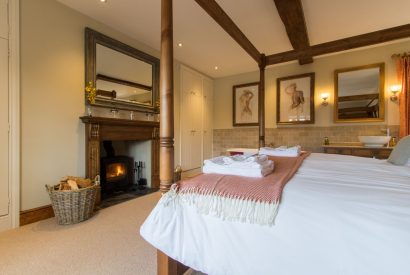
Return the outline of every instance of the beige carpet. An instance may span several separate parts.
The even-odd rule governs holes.
[[[139,234],[139,228],[159,198],[159,193],[154,193],[101,210],[89,220],[75,225],[63,226],[57,225],[54,218],[35,223],[13,230],[0,233],[0,274],[99,274],[130,274],[147,275],[156,274],[156,250],[141,238]]]

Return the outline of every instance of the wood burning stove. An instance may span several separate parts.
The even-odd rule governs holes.
[[[107,194],[118,191],[125,191],[134,185],[134,161],[132,157],[126,156],[115,156],[115,152],[111,141],[104,141],[103,143],[107,156],[101,158],[100,163],[101,192]]]

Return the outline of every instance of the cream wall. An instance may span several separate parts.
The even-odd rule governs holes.
[[[56,184],[63,175],[74,175],[85,176],[85,156],[84,127],[78,118],[85,114],[84,97],[84,29],[87,26],[150,54],[159,57],[158,52],[120,33],[53,0],[21,0],[21,130],[21,211],[49,204],[50,201],[44,187],[45,184]]]
[[[394,63],[391,57],[392,53],[399,53],[407,51],[410,47],[410,41],[406,40],[397,43],[359,50],[352,51],[340,54],[315,58],[312,64],[300,66],[296,62],[268,67],[265,74],[266,84],[265,110],[266,128],[276,128],[276,79],[281,77],[311,72],[315,72],[315,118],[316,122],[313,126],[329,126],[342,125],[333,123],[333,98],[334,86],[333,82],[335,69],[385,62],[385,121],[380,123],[371,123],[375,124],[399,125],[398,110],[398,104],[388,100],[389,95],[389,87],[397,82],[395,67]],[[259,81],[259,71],[217,79],[215,81],[214,106],[214,129],[226,129],[233,128],[232,123],[232,86],[234,85],[252,82]],[[320,106],[321,100],[319,95],[324,92],[329,92],[330,96],[329,100],[330,104],[326,107]],[[298,127],[296,126],[284,126],[287,127]]]

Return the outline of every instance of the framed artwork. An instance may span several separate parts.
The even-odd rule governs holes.
[[[233,86],[233,126],[255,126],[259,125],[259,114],[258,116],[259,108],[259,82],[253,82],[255,83],[250,83],[238,85]]]
[[[277,124],[314,124],[314,87],[315,73],[307,73],[303,74],[279,78],[277,80]]]

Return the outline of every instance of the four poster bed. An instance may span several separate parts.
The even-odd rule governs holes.
[[[158,275],[182,274],[184,270],[178,261],[197,270],[211,274],[390,274],[410,274],[410,167],[396,166],[383,160],[369,159],[337,155],[312,154],[306,158],[285,187],[277,213],[271,223],[248,222],[244,220],[227,219],[200,213],[195,205],[180,199],[176,189],[169,191],[173,182],[174,153],[173,140],[173,69],[172,0],[162,0],[160,87],[161,108],[160,115],[160,169],[161,191],[165,194],[141,228],[141,235],[158,249]],[[302,63],[309,62],[312,56],[330,52],[320,47],[309,52],[296,49],[280,57],[275,55],[267,56],[259,53],[227,16],[214,0],[196,0],[257,62],[260,68],[259,109],[259,146],[264,147],[264,72],[266,65],[297,59]],[[353,48],[365,45],[362,40],[347,47]],[[399,35],[410,36],[410,27],[406,25],[406,32]]]

